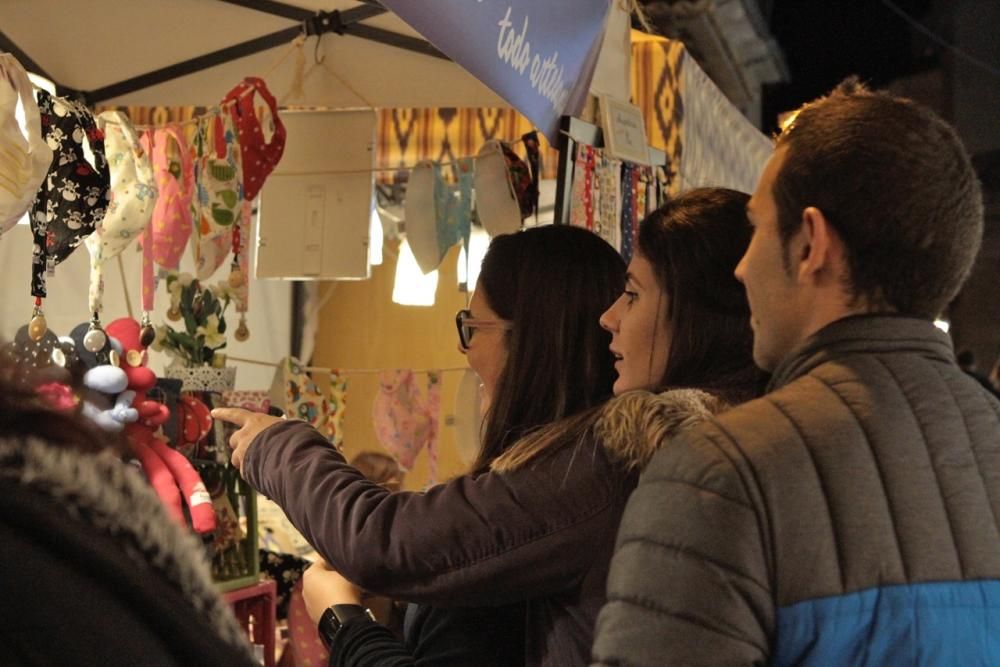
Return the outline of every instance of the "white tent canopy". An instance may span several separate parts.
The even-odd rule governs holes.
[[[48,78],[65,89],[82,92],[88,104],[99,106],[212,106],[246,76],[261,76],[282,105],[336,108],[379,107],[505,107],[509,105],[460,66],[442,56],[400,18],[368,0],[132,0],[126,3],[115,0],[3,0],[0,15],[0,51],[11,51],[26,68]],[[252,281],[249,320],[252,337],[244,343],[229,341],[228,355],[276,361],[291,347],[291,289],[286,282]],[[0,302],[0,341],[11,338],[30,316],[31,302],[29,288],[31,236],[26,226],[19,225],[0,240],[0,284],[5,296]],[[80,249],[57,269],[45,306],[50,328],[61,335],[89,317],[86,311],[89,264],[86,249]],[[114,264],[106,266],[105,322],[126,314],[125,286],[135,310],[138,299],[139,255],[132,248],[123,253],[124,280]],[[616,36],[606,67],[599,63],[597,80],[607,80],[627,99],[628,75],[628,13],[618,9]],[[242,365],[236,381],[239,388],[266,387],[272,369]],[[344,34],[333,32],[301,39],[305,21],[316,17],[342,21]],[[163,323],[167,300],[160,289],[154,323]],[[240,56],[218,65],[220,53]],[[186,256],[181,270],[191,270],[190,256]],[[159,372],[163,356],[157,355],[153,364]],[[172,79],[162,75],[181,71],[183,75]],[[268,48],[251,53],[261,43]]]
[[[508,105],[460,66],[444,58],[402,20],[374,4],[352,0],[294,0],[280,3],[267,0],[152,0],[67,2],[63,0],[5,0],[0,18],[0,50],[10,50],[28,67],[68,88],[94,94],[87,101],[102,105],[181,105],[208,106],[216,103],[246,75],[264,76],[270,90],[285,104],[333,107],[489,107]],[[110,87],[150,73],[269,36],[274,47],[129,92]],[[296,75],[297,54],[289,52],[303,22],[290,16],[311,16],[319,12],[339,11],[346,34],[329,33],[306,38],[301,50],[305,60],[304,97],[290,97]]]

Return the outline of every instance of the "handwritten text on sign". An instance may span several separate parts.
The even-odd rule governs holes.
[[[512,7],[508,7],[505,16],[499,23],[500,28],[497,43],[497,52],[500,59],[508,63],[523,76],[528,69],[530,61],[530,80],[532,87],[549,100],[554,110],[563,110],[568,93],[564,80],[565,68],[558,65],[558,50],[543,60],[537,53],[532,58],[530,43],[526,38],[530,19],[526,14],[519,34],[515,30],[510,19]]]
[[[584,105],[601,44],[611,0],[479,0],[475,3],[465,0],[383,0],[382,4],[401,18],[434,45],[535,123],[553,143],[557,138],[560,115],[577,115]],[[489,47],[495,42],[496,51]]]

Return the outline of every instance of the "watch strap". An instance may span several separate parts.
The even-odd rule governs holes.
[[[318,624],[318,634],[328,650],[332,644],[337,634],[345,623],[354,618],[367,617],[371,622],[375,622],[375,618],[370,610],[361,605],[351,604],[336,604],[327,608],[323,613]]]

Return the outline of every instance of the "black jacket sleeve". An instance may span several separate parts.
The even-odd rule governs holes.
[[[363,478],[320,434],[303,422],[289,421],[268,428],[253,441],[245,459],[244,474],[251,485],[277,502],[300,532],[336,570],[367,591],[392,598],[444,606],[495,606],[574,589],[594,564],[593,536],[614,533],[620,510],[620,492],[603,451],[581,453],[568,449],[534,466],[507,473],[466,474],[422,493],[390,492]]]
[[[364,616],[359,616],[346,621],[337,634],[330,648],[329,667],[416,667],[416,663],[410,651],[392,633],[389,629]]]
[[[366,617],[353,618],[343,625],[331,648],[330,667],[469,667],[506,667],[523,663],[525,647],[525,605],[521,603],[495,608],[465,608],[445,609],[426,606],[417,606],[409,624],[406,643],[399,641],[388,628],[375,623]]]

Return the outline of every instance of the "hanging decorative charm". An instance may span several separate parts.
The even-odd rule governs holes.
[[[140,343],[143,348],[147,348],[152,344],[155,339],[156,333],[154,328],[151,323],[148,311],[143,311],[141,320]]]
[[[240,342],[244,342],[248,339],[250,334],[246,321],[245,317],[241,316],[239,324],[234,334],[235,339]]]
[[[238,263],[237,262],[233,262],[230,273],[228,277],[228,283],[231,288],[237,289],[243,286],[243,275]]]
[[[108,339],[95,313],[94,317],[90,322],[89,329],[84,336],[83,341],[84,348],[88,351],[96,354],[104,348],[108,341]]]
[[[28,334],[32,341],[38,341],[43,337],[47,330],[47,323],[41,305],[41,299],[36,297],[32,316],[28,328]]]

